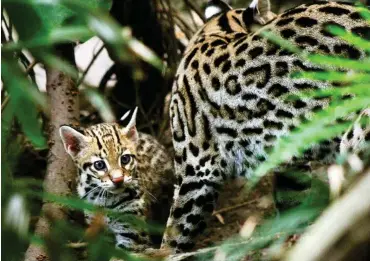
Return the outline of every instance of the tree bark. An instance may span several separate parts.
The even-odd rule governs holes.
[[[62,195],[64,196],[72,194],[75,180],[75,168],[72,161],[65,151],[59,135],[59,127],[64,124],[77,124],[79,120],[79,107],[78,92],[73,79],[69,76],[53,68],[46,68],[47,78],[47,91],[49,99],[49,105],[51,110],[50,117],[49,144],[50,146],[46,176],[44,182],[44,191],[56,195]],[[62,220],[67,218],[67,211],[63,207],[49,202],[45,202],[42,207],[40,217],[36,225],[35,234],[42,238],[46,238],[49,232],[50,226],[50,222],[57,220]],[[25,254],[25,261],[33,261],[48,260],[45,249],[37,245],[31,244]],[[68,61],[75,67],[74,54],[74,50],[72,44],[68,44],[55,47],[57,52],[63,59]]]

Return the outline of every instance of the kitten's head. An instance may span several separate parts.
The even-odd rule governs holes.
[[[68,126],[64,126],[60,127],[60,135],[67,153],[71,156],[79,170],[80,185],[78,191],[81,196],[87,191],[80,191],[81,183],[96,184],[91,187],[99,186],[113,193],[119,192],[124,187],[132,183],[132,179],[135,175],[137,161],[136,156],[136,146],[138,138],[138,133],[136,127],[136,114],[137,110],[136,108],[128,125],[124,127],[116,123],[108,123],[98,124],[84,130],[80,131]],[[127,117],[128,113],[123,117]]]

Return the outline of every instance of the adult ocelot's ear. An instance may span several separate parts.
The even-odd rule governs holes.
[[[233,9],[228,5],[228,4],[221,0],[209,0],[205,9],[205,17],[207,20],[208,21],[215,16]]]
[[[137,107],[134,110],[134,111],[128,124],[124,127],[122,131],[125,136],[129,139],[133,141],[137,141],[138,137],[138,134],[136,126]],[[124,120],[129,116],[130,112],[131,111],[128,111],[122,116],[120,120],[121,122]]]
[[[252,2],[243,14],[243,20],[246,25],[253,24],[251,23],[256,23],[262,25],[264,25],[268,23],[272,20],[276,18],[277,15],[271,11],[271,5],[270,0],[253,0]]]
[[[64,147],[67,153],[73,157],[75,157],[81,150],[87,146],[90,139],[75,129],[69,126],[64,125],[66,126],[61,126],[59,129],[60,136],[64,145]]]

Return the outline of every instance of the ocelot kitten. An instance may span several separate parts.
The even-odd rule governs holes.
[[[270,11],[270,3],[266,0],[254,0],[248,8],[234,10],[220,0],[211,0],[206,11],[208,21],[192,38],[177,71],[172,91],[170,110],[171,125],[175,155],[175,172],[180,181],[175,189],[174,202],[168,222],[162,246],[179,251],[187,250],[193,247],[193,239],[206,228],[205,217],[212,212],[220,189],[226,179],[233,174],[247,176],[251,175],[253,170],[266,159],[269,150],[276,144],[276,140],[294,128],[303,120],[310,117],[311,113],[328,105],[329,98],[320,99],[304,98],[292,101],[283,98],[285,94],[306,90],[328,88],[332,83],[290,78],[290,72],[308,70],[318,71],[323,69],[314,65],[263,37],[260,32],[267,30],[294,43],[303,50],[314,53],[342,56],[357,60],[365,58],[365,53],[330,33],[326,29],[328,25],[336,25],[363,37],[370,37],[370,25],[363,20],[356,7],[350,4],[323,1],[298,6],[277,16]],[[339,149],[340,138],[335,139],[318,145],[307,151],[303,158],[293,161],[327,163],[332,162]]]
[[[92,126],[81,132],[69,126],[60,126],[60,133],[66,152],[72,157],[78,170],[78,180],[77,192],[80,197],[90,203],[110,209],[125,214],[131,214],[144,219],[152,219],[163,210],[157,208],[153,214],[152,208],[160,201],[168,201],[168,210],[172,199],[173,189],[173,167],[172,160],[166,152],[164,147],[160,144],[150,135],[138,132],[135,125],[137,108],[135,110],[128,126],[123,127],[116,123],[105,123]],[[152,245],[148,234],[112,217],[106,217],[106,223],[109,230],[114,233],[117,247],[140,251]],[[87,222],[91,222],[92,214],[85,213]],[[123,118],[128,117],[127,112]]]

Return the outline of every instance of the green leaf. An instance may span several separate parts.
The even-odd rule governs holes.
[[[4,0],[2,3],[16,29],[20,39],[23,41],[27,41],[31,39],[36,38],[48,34],[48,29],[43,23],[39,15],[34,6],[29,4],[30,1],[26,0],[22,1],[18,1]]]
[[[290,41],[281,37],[270,31],[263,31],[262,30],[261,35],[266,38],[272,42],[293,53],[298,54],[302,54],[303,51],[298,47],[295,45]]]
[[[349,72],[327,71],[325,72],[296,72],[291,75],[292,78],[302,79],[306,79],[324,81],[328,81],[346,83],[352,82],[355,83],[361,83],[370,82],[370,74],[366,73],[354,72],[349,73]]]
[[[3,203],[8,199],[13,189],[13,183],[14,181],[13,176],[13,172],[18,163],[18,157],[22,152],[24,148],[21,146],[20,137],[14,137],[10,135],[14,134],[12,132],[13,121],[15,116],[15,108],[8,103],[6,107],[2,109],[1,122],[1,154],[2,152],[1,176],[2,180],[1,185],[2,191],[1,189],[2,201]]]
[[[352,33],[347,31],[340,27],[336,26],[328,26],[327,30],[335,35],[339,36],[342,39],[356,47],[363,50],[364,51],[370,51],[370,42]]]
[[[36,198],[41,199],[59,204],[70,207],[70,208],[82,211],[85,210],[93,212],[102,211],[103,208],[96,206],[76,197],[72,196],[69,197],[60,195],[55,195],[50,193],[44,192],[35,191],[31,189],[27,188],[24,188],[23,191],[28,197],[32,197]]]
[[[51,32],[65,26],[72,27],[81,27],[83,23],[83,19],[81,19],[80,14],[73,9],[62,4],[49,5],[42,1],[35,1],[34,4],[35,9],[39,15],[44,25],[51,30]],[[84,0],[85,4],[89,6],[91,9],[104,11],[107,12],[111,5],[112,0]],[[84,35],[80,35],[78,40],[84,39],[88,39],[88,36]],[[69,38],[64,39],[68,40]]]
[[[65,24],[66,20],[70,18],[76,14],[73,11],[66,7],[61,5],[45,5],[34,3],[33,5],[36,11],[40,17],[44,26],[45,26],[51,30],[52,30],[61,26]]]
[[[310,121],[302,124],[285,137],[279,139],[273,151],[265,162],[256,169],[251,185],[255,185],[259,180],[263,176],[271,170],[275,168],[280,164],[288,161],[294,156],[299,156],[307,149],[314,144],[334,137],[344,132],[349,127],[349,123],[337,124],[330,126],[336,119],[343,118],[354,112],[370,106],[370,100],[368,96],[360,96],[349,100],[334,102],[326,108],[314,115]]]
[[[163,64],[161,60],[158,58],[154,52],[139,41],[133,38],[128,41],[128,45],[134,53],[138,56],[143,60],[151,64],[159,70],[163,69]]]
[[[46,52],[42,52],[43,60],[44,62],[48,67],[57,69],[71,77],[73,79],[77,80],[78,74],[78,73],[75,67],[71,66],[72,65],[59,57],[53,54]]]
[[[87,99],[92,105],[99,113],[104,122],[115,122],[116,120],[115,116],[106,98],[99,93],[95,90],[91,88],[86,88],[88,89],[84,89],[82,93],[86,96]]]
[[[41,1],[29,0],[33,4],[36,11],[39,15],[43,24],[51,30],[53,30],[67,24],[71,25],[71,22],[75,26],[81,25],[78,17],[80,14],[74,10],[70,8],[65,5],[57,3],[61,1],[53,1],[57,4],[51,4],[46,3],[52,1]],[[108,11],[111,4],[111,0],[84,0],[85,4],[89,6],[91,9]]]
[[[23,6],[31,6],[34,10],[33,5],[43,5],[49,8],[53,8],[58,6],[62,6],[74,11],[83,20],[85,25],[93,32],[102,39],[105,44],[110,48],[114,57],[121,61],[134,63],[135,59],[134,54],[144,60],[148,62],[158,69],[162,69],[163,65],[160,58],[159,58],[151,51],[131,36],[128,29],[123,29],[110,15],[99,8],[89,5],[89,1],[69,0],[57,0],[53,1],[47,0],[4,0],[3,2],[8,3],[17,4],[19,8]],[[49,37],[48,32],[38,36],[40,37]],[[22,41],[26,40],[30,40],[30,38],[24,39],[21,38]],[[44,25],[44,29],[49,27]],[[37,18],[37,13],[34,14]]]
[[[3,57],[2,66],[2,74],[4,85],[8,90],[10,97],[10,101],[8,106],[12,106],[14,108],[14,112],[21,125],[24,132],[36,148],[46,148],[46,140],[43,135],[41,123],[38,116],[38,110],[37,106],[40,106],[46,110],[46,98],[29,82],[11,57],[7,59]]]
[[[359,61],[342,58],[325,55],[322,55],[315,54],[311,55],[308,55],[307,58],[309,61],[315,64],[320,65],[324,67],[331,66],[342,69],[356,70],[363,71],[369,71],[370,73],[370,60],[368,59],[361,60]]]
[[[82,38],[91,37],[93,36],[92,32],[86,27],[82,26],[68,26],[60,28],[54,30],[49,34],[43,35],[39,37],[31,39],[27,41],[9,42],[3,46],[3,51],[7,52],[20,51],[23,49],[31,49],[36,48],[49,47],[53,45],[61,43],[65,43],[73,41],[77,41]]]
[[[99,212],[110,216],[116,218],[121,221],[128,223],[134,227],[141,229],[145,229],[151,233],[156,234],[163,233],[163,227],[159,225],[147,222],[138,217],[134,215],[128,214],[122,214],[121,212],[115,211],[110,209],[97,206],[88,202],[84,200],[73,196],[69,196],[55,195],[50,193],[44,192],[39,192],[32,190],[28,189],[24,189],[21,191],[30,197],[37,198],[52,202],[66,206],[73,209],[82,211]]]
[[[355,60],[348,59],[327,55],[314,54],[310,54],[306,51],[301,49],[295,45],[290,41],[283,38],[270,31],[264,31],[260,33],[264,36],[264,37],[285,49],[299,56],[303,59],[307,60],[315,64],[320,65],[325,68],[332,67],[342,68],[354,70],[366,71],[370,71],[370,62],[369,58],[364,59],[359,61]],[[342,35],[346,40],[351,41],[359,45],[362,45],[368,48],[369,46],[369,42],[357,36],[351,35],[348,33]]]
[[[35,6],[30,4],[31,0],[15,1],[8,0],[4,0],[2,3],[6,11],[9,16],[11,22],[15,27],[19,37],[19,41],[24,42],[32,41],[32,39],[43,38],[47,36],[50,32],[49,28],[45,25],[36,10]],[[38,57],[39,48],[35,48],[32,53],[36,57]]]
[[[370,22],[370,10],[365,6],[360,6],[359,8],[358,6],[358,11],[359,11],[361,16],[369,22]]]
[[[331,99],[339,98],[339,99],[346,95],[352,95],[365,96],[370,97],[370,91],[369,84],[353,84],[355,85],[351,85],[344,87],[339,88],[337,87],[332,87],[324,89],[314,90],[304,91],[297,93],[293,95],[288,94],[287,97],[288,100],[294,100],[302,98],[326,97],[331,97]]]

